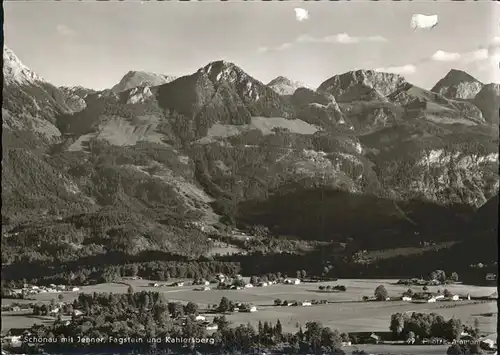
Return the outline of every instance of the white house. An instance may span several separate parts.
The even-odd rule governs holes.
[[[436,302],[436,298],[435,297],[431,297],[426,301],[429,303],[435,303]]]
[[[301,305],[304,306],[311,306],[312,305],[311,302],[307,301],[305,301],[301,302]]]
[[[209,291],[210,289],[210,287],[206,286],[201,289],[204,291]]]
[[[208,281],[204,281],[204,283],[202,283],[206,286],[209,286],[210,284],[210,282]]]
[[[265,287],[268,286],[268,283],[266,282],[263,282],[259,283],[260,288],[261,287]]]
[[[21,340],[22,336],[14,335],[8,335],[10,336],[5,336],[3,340],[7,343],[11,345],[16,345],[21,343]],[[2,352],[3,354],[3,351]]]
[[[196,321],[205,321],[206,319],[207,318],[201,315],[197,315],[195,318]]]
[[[253,285],[249,283],[250,284],[246,284],[245,287],[246,288],[252,288],[253,286]]]
[[[450,300],[456,301],[460,300],[459,295],[452,295],[450,298]]]
[[[218,329],[218,325],[216,324],[211,324],[207,326],[206,329],[207,330],[216,330]]]
[[[252,306],[249,308],[249,312],[257,312],[257,307],[256,306]]]
[[[492,339],[485,339],[480,341],[480,345],[485,348],[489,350],[495,350],[496,348],[496,344],[494,340]]]
[[[73,287],[72,290],[72,292],[78,292],[80,289],[77,287]]]
[[[284,282],[286,284],[300,284],[300,279],[285,279]]]
[[[79,316],[83,315],[83,312],[79,310],[73,310],[73,315],[75,316]]]
[[[434,298],[437,300],[446,298],[445,297],[445,296],[441,294],[439,295],[434,296]]]
[[[39,290],[40,288],[38,286],[34,285],[30,287],[32,288],[30,289],[35,290]]]
[[[60,309],[56,307],[54,308],[50,311],[50,314],[55,314],[59,313]]]
[[[412,298],[408,296],[403,296],[402,299],[402,301],[412,301]]]

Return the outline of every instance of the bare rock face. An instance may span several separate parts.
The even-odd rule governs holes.
[[[141,71],[129,71],[111,90],[116,93],[125,91],[139,87],[150,86],[148,87],[158,86],[175,80],[175,77],[166,75],[147,72]]]
[[[361,83],[364,92],[367,87],[375,90],[383,96],[387,96],[396,91],[406,81],[402,76],[395,74],[378,72],[371,70],[357,70],[344,73],[344,74],[334,76],[321,84],[318,88],[318,92],[326,92],[332,95],[337,99],[354,87],[359,87]]]
[[[438,93],[448,98],[455,99],[472,99],[480,92],[484,85],[476,79],[463,71],[453,69],[432,88],[431,91]]]
[[[293,81],[287,78],[282,76],[278,76],[278,77],[270,81],[267,86],[273,89],[277,93],[281,95],[293,95],[296,90],[300,88],[308,88],[305,84],[297,81]]]

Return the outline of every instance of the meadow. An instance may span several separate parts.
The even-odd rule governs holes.
[[[308,283],[296,285],[274,285],[238,290],[224,290],[194,291],[197,286],[168,287],[151,287],[148,280],[125,281],[133,286],[135,291],[154,291],[163,292],[169,301],[195,302],[203,309],[210,305],[218,304],[223,296],[235,302],[251,303],[258,307],[258,313],[234,313],[227,316],[228,320],[236,324],[245,324],[249,322],[255,325],[260,321],[276,322],[279,318],[285,331],[297,331],[299,326],[305,326],[306,322],[316,320],[331,328],[346,332],[363,331],[388,331],[391,314],[398,312],[435,312],[447,318],[456,317],[461,319],[465,324],[472,325],[475,319],[479,320],[481,330],[486,333],[496,333],[497,311],[496,301],[445,301],[434,303],[416,303],[400,301],[382,302],[361,302],[362,296],[372,296],[376,287],[381,284],[385,286],[390,296],[397,297],[409,287],[396,284],[397,280],[344,279],[334,282]],[[496,292],[496,288],[457,284],[445,286],[449,291],[464,296],[488,296]],[[119,283],[108,283],[81,287],[82,293],[104,292],[127,293],[128,285]],[[2,330],[10,328],[17,322],[20,327],[41,321],[27,316],[2,314]],[[334,303],[321,305],[289,307],[274,307],[274,299],[302,301],[327,300]],[[318,285],[346,285],[347,292],[318,292]],[[52,299],[57,298],[59,294],[41,293],[33,297],[40,302],[48,302]],[[63,299],[70,302],[78,296],[78,292],[62,292]],[[445,290],[443,286],[430,287],[430,291]],[[414,291],[420,291],[422,287],[410,287]],[[14,300],[2,300],[2,304],[10,303]],[[494,313],[490,316],[485,316],[486,313]],[[170,280],[169,284],[176,280]]]

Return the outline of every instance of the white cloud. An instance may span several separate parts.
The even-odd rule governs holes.
[[[62,24],[60,24],[56,26],[56,28],[59,34],[65,36],[71,36],[75,34],[75,31],[67,26]]]
[[[416,66],[411,64],[406,64],[408,65],[398,66],[393,66],[385,68],[376,68],[375,71],[382,72],[387,72],[397,74],[412,74],[416,72],[417,70]]]
[[[387,39],[381,36],[351,36],[346,33],[342,33],[338,34],[322,37],[315,37],[308,35],[302,35],[298,37],[292,42],[286,42],[280,45],[273,47],[262,47],[258,49],[258,52],[262,53],[274,51],[279,51],[284,50],[290,48],[295,45],[303,43],[319,43],[342,44],[355,44],[365,42],[387,42]]]
[[[306,20],[309,19],[309,12],[306,10],[302,8],[296,8],[294,9],[295,13],[295,16],[297,20],[297,21],[301,22]]]
[[[328,43],[351,44],[363,42],[385,42],[388,40],[381,36],[351,36],[346,33],[337,34],[323,37],[313,37],[308,35],[304,35],[300,36],[296,39],[296,42],[309,43]]]
[[[460,53],[452,52],[447,52],[440,50],[438,50],[432,55],[431,59],[437,61],[443,61],[447,62],[456,61],[460,60],[462,56],[461,55]]]
[[[428,30],[434,28],[438,23],[438,15],[432,15],[414,14],[412,17],[411,22],[410,24],[412,29],[416,30],[417,29],[424,29]]]

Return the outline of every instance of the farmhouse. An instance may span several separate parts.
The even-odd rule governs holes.
[[[22,309],[18,306],[14,306],[9,310],[16,312],[22,311],[20,310]]]
[[[184,282],[176,282],[172,284],[172,286],[177,287],[179,287],[184,286]]]
[[[78,316],[80,316],[84,314],[85,313],[81,311],[76,309],[77,310],[73,310],[73,315],[77,317]]]
[[[257,307],[255,306],[250,306],[249,311],[250,312],[257,312]]]
[[[380,337],[377,335],[372,333],[368,339],[367,338],[367,343],[378,344],[380,340]]]
[[[480,343],[481,348],[483,348],[487,350],[496,350],[496,344],[494,340],[492,339],[483,339],[485,340],[481,340]]]
[[[207,318],[201,315],[197,315],[195,318],[196,321],[205,321],[206,319]]]
[[[202,291],[209,291],[211,288],[207,286],[204,286],[202,289]]]
[[[485,278],[488,281],[493,281],[497,280],[497,275],[494,273],[488,273]]]
[[[412,301],[412,298],[408,296],[404,296],[400,299],[402,299],[402,301]]]
[[[300,279],[285,279],[284,282],[286,284],[300,284]]]
[[[460,300],[459,295],[455,295],[457,294],[453,295],[450,297],[448,298],[453,301],[457,301]]]
[[[311,302],[307,301],[302,301],[301,304],[303,306],[311,306],[312,305]]]
[[[427,299],[427,302],[430,303],[435,303],[436,302],[436,298],[435,297],[431,297]]]
[[[70,290],[73,292],[77,292],[81,290],[77,287],[74,287]]]
[[[218,330],[218,325],[216,324],[210,324],[206,326],[206,330]]]
[[[157,283],[149,283],[148,286],[153,287],[157,287],[160,285]]]
[[[260,287],[264,287],[268,286],[268,283],[266,282],[261,282],[257,285]]]
[[[254,286],[250,283],[248,284],[247,285],[246,283],[245,288],[251,288]]]

